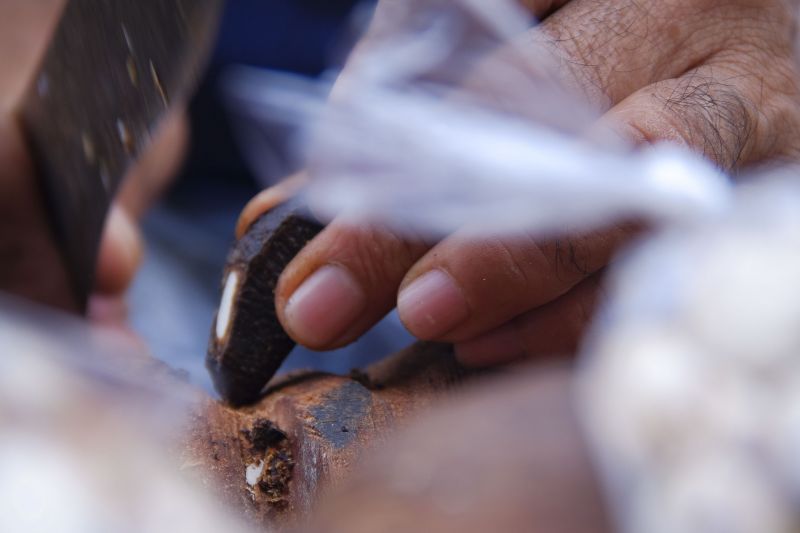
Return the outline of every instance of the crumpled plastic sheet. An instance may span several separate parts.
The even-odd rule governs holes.
[[[584,419],[594,442],[624,532],[724,532],[728,533],[793,532],[800,528],[800,455],[800,293],[800,186],[795,174],[778,179],[766,177],[740,188],[729,212],[717,220],[667,229],[633,252],[615,270],[610,284],[609,300],[584,351],[581,384]]]
[[[230,516],[192,473],[192,465],[180,465],[178,444],[189,423],[190,408],[199,397],[188,386],[167,390],[150,381],[152,374],[136,368],[154,364],[146,355],[117,334],[90,327],[80,321],[0,297],[0,445],[0,529],[5,532],[52,533],[118,532],[123,533],[220,532],[244,533],[248,530],[238,517]]]

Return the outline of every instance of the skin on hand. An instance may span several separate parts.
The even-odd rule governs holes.
[[[71,310],[75,308],[69,279],[62,264],[42,202],[42,197],[16,115],[16,110],[43,54],[64,4],[64,0],[6,0],[0,4],[0,205],[0,288],[59,308]],[[166,119],[155,136],[155,142],[129,174],[117,201],[111,209],[100,247],[96,277],[96,298],[117,298],[129,285],[141,262],[143,246],[136,220],[174,174],[185,152],[188,136],[188,128],[183,113],[176,112]]]
[[[315,510],[311,530],[326,533],[354,533],[423,531],[432,533],[457,532],[607,533],[615,530],[576,410],[572,377],[562,368],[525,369],[521,367],[514,379],[490,380],[479,389],[473,389],[451,402],[439,402],[435,408],[413,420],[361,460],[344,482],[329,490]]]
[[[578,91],[605,114],[597,127],[613,130],[632,143],[674,142],[695,150],[732,174],[755,165],[796,160],[800,151],[800,76],[794,57],[795,1],[673,0],[658,2],[634,2],[626,0],[525,0],[524,5],[543,21],[523,39],[487,56],[485,66],[509,53],[554,59],[559,82]],[[333,349],[354,341],[396,305],[407,328],[420,339],[454,342],[461,361],[478,366],[545,354],[573,352],[598,300],[602,273],[616,250],[642,229],[637,224],[627,223],[548,241],[524,233],[477,238],[466,229],[435,244],[399,236],[385,229],[342,219],[334,221],[289,265],[278,285],[276,303],[283,324],[296,341],[316,349]],[[391,10],[400,4],[387,0],[380,4],[370,38],[391,29]],[[465,86],[478,86],[487,79],[480,64],[466,76]],[[251,206],[248,218],[258,216]]]
[[[239,218],[236,229],[236,235],[237,239],[241,239],[253,223],[262,215],[288,200],[300,191],[307,182],[308,178],[304,172],[290,176],[278,184],[263,191],[254,197],[247,205],[242,212]]]

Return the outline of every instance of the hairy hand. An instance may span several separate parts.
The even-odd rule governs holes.
[[[800,76],[794,61],[795,7],[792,2],[779,0],[666,0],[657,2],[626,0],[527,0],[523,3],[543,20],[515,48],[529,48],[531,56],[544,50],[556,60],[560,81],[576,89],[604,113],[603,121],[634,143],[669,141],[685,145],[733,173],[749,166],[797,158],[800,147]],[[434,245],[402,238],[380,227],[365,227],[338,219],[313,241],[287,269],[279,284],[276,302],[283,325],[298,342],[317,349],[337,348],[356,339],[396,305],[407,328],[420,339],[453,342],[463,362],[482,366],[545,353],[573,351],[596,302],[601,275],[616,249],[636,231],[635,225],[622,225],[548,242],[520,233],[483,239],[455,234]],[[248,208],[247,219],[271,205],[270,192]],[[389,9],[400,0],[386,0],[379,9],[377,21],[391,26],[391,17],[381,17],[381,9]]]

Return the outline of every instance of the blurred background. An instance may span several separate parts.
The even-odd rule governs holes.
[[[158,206],[150,212],[143,224],[147,245],[145,262],[129,297],[132,326],[158,358],[188,372],[192,380],[210,390],[210,382],[203,365],[208,336],[219,299],[220,278],[238,215],[248,200],[268,184],[253,174],[237,143],[235,131],[238,125],[226,105],[225,86],[226,73],[235,65],[245,65],[315,77],[340,64],[369,16],[373,2],[352,0],[228,0],[217,44],[208,73],[190,107],[191,145],[180,176]],[[330,356],[297,348],[283,369],[312,368],[343,373],[406,346],[412,340],[394,315],[390,315],[382,324],[357,344]],[[271,136],[263,148],[277,154],[285,150],[281,134]]]

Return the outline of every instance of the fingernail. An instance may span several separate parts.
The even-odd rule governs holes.
[[[426,340],[436,339],[450,331],[468,318],[469,310],[466,300],[461,290],[450,276],[441,270],[433,270],[420,277],[407,287],[401,291],[398,300],[398,311],[401,319],[410,332],[419,338]]]
[[[522,358],[525,354],[524,348],[520,341],[519,334],[513,326],[504,326],[469,341],[460,343],[455,346],[456,357],[462,364],[475,367],[482,367],[505,363]]]
[[[340,338],[363,311],[367,303],[366,296],[358,283],[345,268],[335,265],[327,265],[316,271],[290,297],[284,309],[284,317],[292,334],[304,344],[313,347],[322,347]]]

